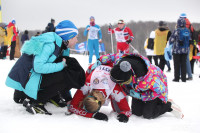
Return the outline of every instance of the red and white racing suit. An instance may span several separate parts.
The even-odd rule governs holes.
[[[124,114],[128,117],[132,116],[131,115],[130,107],[129,106],[122,88],[117,84],[113,82],[110,78],[110,72],[111,68],[110,66],[102,65],[98,66],[95,70],[91,71],[91,65],[88,69],[86,73],[86,81],[84,86],[79,90],[78,89],[74,96],[69,107],[69,111],[78,115],[91,118],[92,117],[94,113],[90,113],[85,110],[84,110],[82,104],[80,107],[80,104],[83,100],[93,89],[98,90],[103,93],[103,94],[106,99],[106,101],[104,105],[107,103],[108,105],[108,101],[111,100],[111,104],[114,111],[115,111],[119,114]]]
[[[108,34],[111,34],[111,30],[113,35],[114,32],[115,34],[115,35],[117,43],[117,53],[121,52],[125,53],[129,53],[129,44],[126,43],[126,41],[130,39],[131,40],[131,42],[134,38],[133,34],[130,28],[125,26],[123,29],[120,29],[119,27],[112,29],[109,28],[108,30]],[[130,38],[129,37],[130,35]]]

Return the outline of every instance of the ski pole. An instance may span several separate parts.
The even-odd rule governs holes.
[[[111,40],[112,50],[112,54],[114,54],[113,43],[112,30],[112,28],[111,29]],[[110,22],[110,27],[112,27],[112,26]]]
[[[129,44],[133,50],[133,53],[138,53],[139,55],[139,52],[130,44]]]

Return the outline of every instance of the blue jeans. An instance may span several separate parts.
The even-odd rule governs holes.
[[[89,63],[92,63],[93,49],[95,51],[96,59],[99,59],[100,58],[99,53],[99,43],[98,39],[93,39],[95,40],[88,39],[88,44],[89,58]]]
[[[186,69],[188,76],[188,78],[192,78],[191,63],[190,65],[189,56],[189,50],[187,55],[186,62]]]

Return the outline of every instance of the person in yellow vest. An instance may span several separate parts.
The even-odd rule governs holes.
[[[7,46],[8,48],[7,43],[8,45],[7,41],[6,30],[5,31],[6,27],[6,24],[4,23],[0,23],[0,44],[1,48],[0,59],[5,59],[6,58]]]
[[[193,59],[193,56],[196,56],[198,52],[198,50],[196,40],[192,41],[194,42],[194,46],[193,44],[190,44],[190,50],[189,57],[191,68],[192,74],[194,74],[194,64],[196,60],[197,59]]]
[[[17,21],[13,20],[8,24],[7,29],[7,37],[8,45],[11,45],[10,56],[10,60],[14,60],[15,49],[16,45],[16,38],[18,35],[17,30],[16,32],[16,27],[15,26],[16,22]]]
[[[171,35],[171,31],[168,29],[167,24],[166,22],[162,21],[160,21],[159,24],[158,29],[155,30],[154,48],[154,53],[158,58],[160,60],[158,64],[159,67],[163,72],[164,68],[164,67],[166,63],[166,61],[164,57],[164,50],[166,46],[168,40]]]

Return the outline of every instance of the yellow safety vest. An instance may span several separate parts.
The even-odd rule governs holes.
[[[154,47],[154,54],[157,55],[164,55],[164,50],[166,46],[167,42],[167,37],[169,30],[161,31],[158,29],[156,30],[155,31]]]

